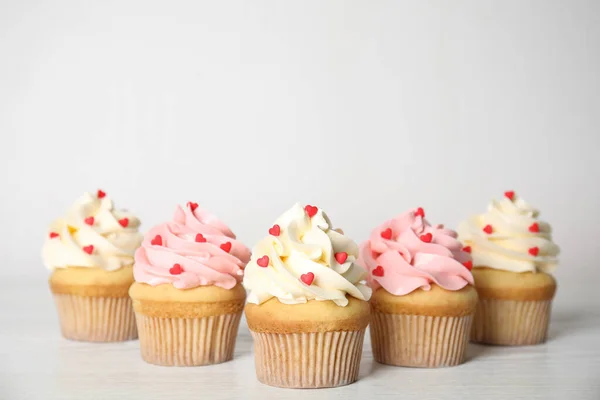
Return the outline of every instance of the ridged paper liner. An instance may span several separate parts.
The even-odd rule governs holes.
[[[69,294],[53,294],[58,312],[62,334],[65,338],[73,340],[95,342],[111,342],[131,340],[138,338],[132,302],[129,297],[99,297],[81,296]]]
[[[441,367],[454,366],[464,362],[473,316],[425,316],[419,315],[385,314],[374,310],[372,316],[370,327],[373,356],[376,361],[385,364],[412,367]]]
[[[478,304],[471,334],[471,341],[481,343],[501,345],[529,345],[538,344],[546,341],[550,318],[552,300],[536,301],[521,301],[481,298]]]
[[[140,341],[141,356],[147,363],[166,366],[196,366],[221,363],[232,359],[235,347],[237,333],[242,312],[197,318],[163,318],[146,316],[136,312]]]
[[[251,331],[254,341],[255,364],[258,381],[268,385],[289,388],[317,388],[343,386],[357,381],[362,351],[365,329],[358,331],[348,331],[280,334],[274,333],[263,333]]]

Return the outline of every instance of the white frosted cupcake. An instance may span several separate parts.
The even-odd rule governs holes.
[[[475,342],[503,345],[524,345],[541,343],[546,340],[550,317],[551,305],[556,289],[556,283],[550,272],[556,267],[559,247],[552,242],[550,225],[538,219],[539,212],[511,190],[499,201],[493,200],[486,213],[474,216],[459,225],[458,232],[465,245],[464,250],[471,253],[473,260],[473,272],[476,287],[480,299],[472,329],[471,340]]]
[[[366,285],[366,271],[356,263],[359,248],[353,241],[334,229],[326,215],[318,207],[296,205],[281,216],[269,230],[269,234],[254,247],[252,258],[246,269],[243,284],[249,292],[245,313],[254,342],[255,361],[257,377],[263,383],[274,386],[296,388],[308,388],[331,387],[349,384],[357,380],[365,329],[370,317],[368,300],[372,292]]]
[[[44,265],[52,271],[49,282],[58,311],[63,336],[69,339],[98,342],[121,341],[137,338],[137,331],[131,301],[128,295],[129,288],[133,281],[133,271],[134,253],[142,241],[142,236],[138,231],[140,221],[128,211],[115,208],[111,199],[99,189],[96,195],[86,193],[77,201],[64,218],[58,219],[51,224],[43,250]]]

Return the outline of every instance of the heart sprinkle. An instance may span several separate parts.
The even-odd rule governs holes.
[[[537,247],[533,247],[528,249],[529,254],[535,257],[538,256],[539,252],[539,248]]]
[[[426,243],[430,243],[432,240],[432,235],[431,233],[427,233],[427,234],[422,235],[419,237],[421,241],[425,242]]]
[[[169,272],[173,275],[178,275],[182,273],[183,271],[183,269],[181,265],[177,263],[175,264],[174,264],[172,268],[169,269]]]
[[[316,215],[318,211],[318,207],[310,205],[306,205],[304,209],[310,219]]]
[[[151,245],[155,245],[162,246],[163,242],[162,241],[162,237],[160,235],[156,235],[151,241]]]
[[[470,246],[466,246],[461,250],[468,253],[471,253],[472,250]]]
[[[463,265],[470,271],[471,271],[473,266],[473,262],[470,260],[463,263]]]
[[[118,219],[119,224],[123,227],[127,227],[129,223],[129,219],[127,218],[123,218],[119,220]]]
[[[98,188],[97,194],[97,198],[101,199],[105,197],[106,195],[107,194],[103,191],[99,189]]]
[[[379,265],[372,271],[372,275],[379,277],[383,277],[384,275],[384,271],[383,267]]]
[[[338,263],[341,264],[345,263],[348,257],[348,254],[345,252],[337,252],[339,253],[335,253],[335,258]]]
[[[264,268],[268,267],[269,263],[269,257],[265,255],[266,256],[260,257],[262,258],[257,259],[257,265]]]
[[[387,228],[387,229],[381,232],[380,236],[385,239],[390,240],[392,237],[392,230],[391,228]]]
[[[198,204],[194,202],[188,202],[187,204],[190,208],[193,213],[198,207]]]
[[[55,232],[50,232],[49,235],[50,239],[56,238],[59,237],[59,234]]]
[[[269,229],[269,234],[276,237],[280,235],[280,226],[277,224],[274,225],[274,226]]]
[[[221,243],[220,247],[222,250],[228,253],[229,253],[232,247],[232,243],[231,242],[227,242],[222,244]]]
[[[92,254],[94,250],[94,246],[93,245],[83,246],[83,251],[90,255]]]
[[[418,207],[416,211],[415,212],[415,216],[421,216],[419,217],[423,218],[425,217],[425,213],[423,208],[422,207]]]
[[[315,273],[309,272],[305,274],[302,274],[300,280],[301,278],[302,282],[309,286],[313,283],[315,277],[314,274]]]
[[[514,201],[515,192],[513,191],[506,191],[504,194],[509,200]]]
[[[493,230],[493,228],[490,224],[486,225],[483,229],[484,232],[488,234],[492,234]]]
[[[85,224],[92,226],[94,224],[95,220],[96,219],[92,216],[88,217],[84,219]]]
[[[528,229],[529,231],[533,233],[538,233],[539,231],[539,226],[537,222],[534,222]]]
[[[206,238],[201,234],[199,232],[195,237],[195,242],[197,242],[202,243],[207,242]]]

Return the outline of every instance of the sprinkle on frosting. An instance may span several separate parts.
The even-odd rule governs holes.
[[[457,233],[440,225],[433,226],[420,215],[419,209],[407,212],[377,227],[371,234],[369,239],[361,245],[359,262],[366,266],[371,271],[369,282],[374,290],[382,287],[390,293],[396,295],[405,295],[417,289],[430,290],[433,283],[447,290],[459,290],[469,284],[473,284],[473,278],[469,270],[470,255],[463,250],[463,246],[457,239]],[[390,240],[384,237],[383,233],[392,230],[395,234],[395,240]]]
[[[115,208],[112,200],[102,190],[95,194],[86,193],[78,199],[65,216],[53,222],[50,227],[50,232],[44,245],[42,255],[46,267],[50,269],[58,268],[79,267],[100,268],[111,271],[133,264],[135,250],[141,244],[142,236],[138,231],[140,223],[136,217],[127,211]],[[121,223],[125,218],[128,222],[126,226]]]
[[[462,242],[471,249],[474,267],[486,267],[515,272],[551,272],[558,263],[557,256],[560,250],[558,246],[552,242],[550,225],[538,219],[539,212],[514,192],[511,199],[505,195],[500,201],[492,201],[486,213],[474,216],[460,224],[458,230]],[[489,226],[493,226],[493,232],[488,232],[484,229]]]
[[[141,246],[135,254],[134,277],[136,281],[154,286],[171,283],[177,289],[187,289],[201,286],[214,285],[227,289],[231,289],[240,282],[244,267],[250,258],[250,250],[238,241],[230,228],[214,216],[201,208],[195,203],[190,202],[186,208],[178,206],[172,220],[154,227],[147,233]]]
[[[249,292],[248,303],[260,304],[274,297],[284,304],[294,304],[305,303],[310,300],[331,301],[342,307],[348,305],[348,295],[362,300],[370,299],[371,291],[366,284],[367,272],[356,261],[358,254],[358,246],[351,240],[334,229],[326,214],[318,207],[296,204],[276,221],[281,233],[277,236],[270,234],[258,243],[253,250],[253,256],[246,269],[243,284]]]

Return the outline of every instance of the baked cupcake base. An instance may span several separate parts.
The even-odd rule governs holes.
[[[254,343],[256,373],[259,381],[268,385],[287,388],[319,388],[343,386],[355,382],[358,376],[365,330],[370,318],[368,303],[350,297],[347,307],[341,307],[330,301],[310,301],[304,304],[284,305],[274,298],[260,305],[246,304],[246,315]]]
[[[471,341],[479,343],[499,345],[509,345],[513,346],[538,344],[546,341],[550,320],[552,300],[556,291],[556,282],[552,276],[541,272],[535,273],[517,273],[480,267],[472,269],[478,293],[480,298],[471,335]]]
[[[56,269],[50,277],[49,284],[54,298],[58,313],[61,330],[64,337],[71,340],[95,342],[111,342],[131,340],[138,338],[134,314],[131,301],[128,295],[128,291],[133,279],[131,267],[126,267],[114,272],[110,272],[94,268],[75,268]]]
[[[478,294],[473,287],[468,286],[459,291],[451,292],[434,285],[430,291],[418,290],[403,296],[395,296],[380,287],[371,297],[371,304],[373,316],[370,328],[373,354],[376,361],[385,364],[409,367],[424,367],[429,368],[455,366],[464,362]]]
[[[130,290],[135,312],[140,339],[140,350],[142,358],[148,363],[166,366],[197,366],[221,363],[231,360],[233,357],[239,324],[245,299],[245,290],[239,285],[230,290],[212,286],[199,287],[185,290],[179,290],[168,284],[153,287],[145,284],[135,283]]]

